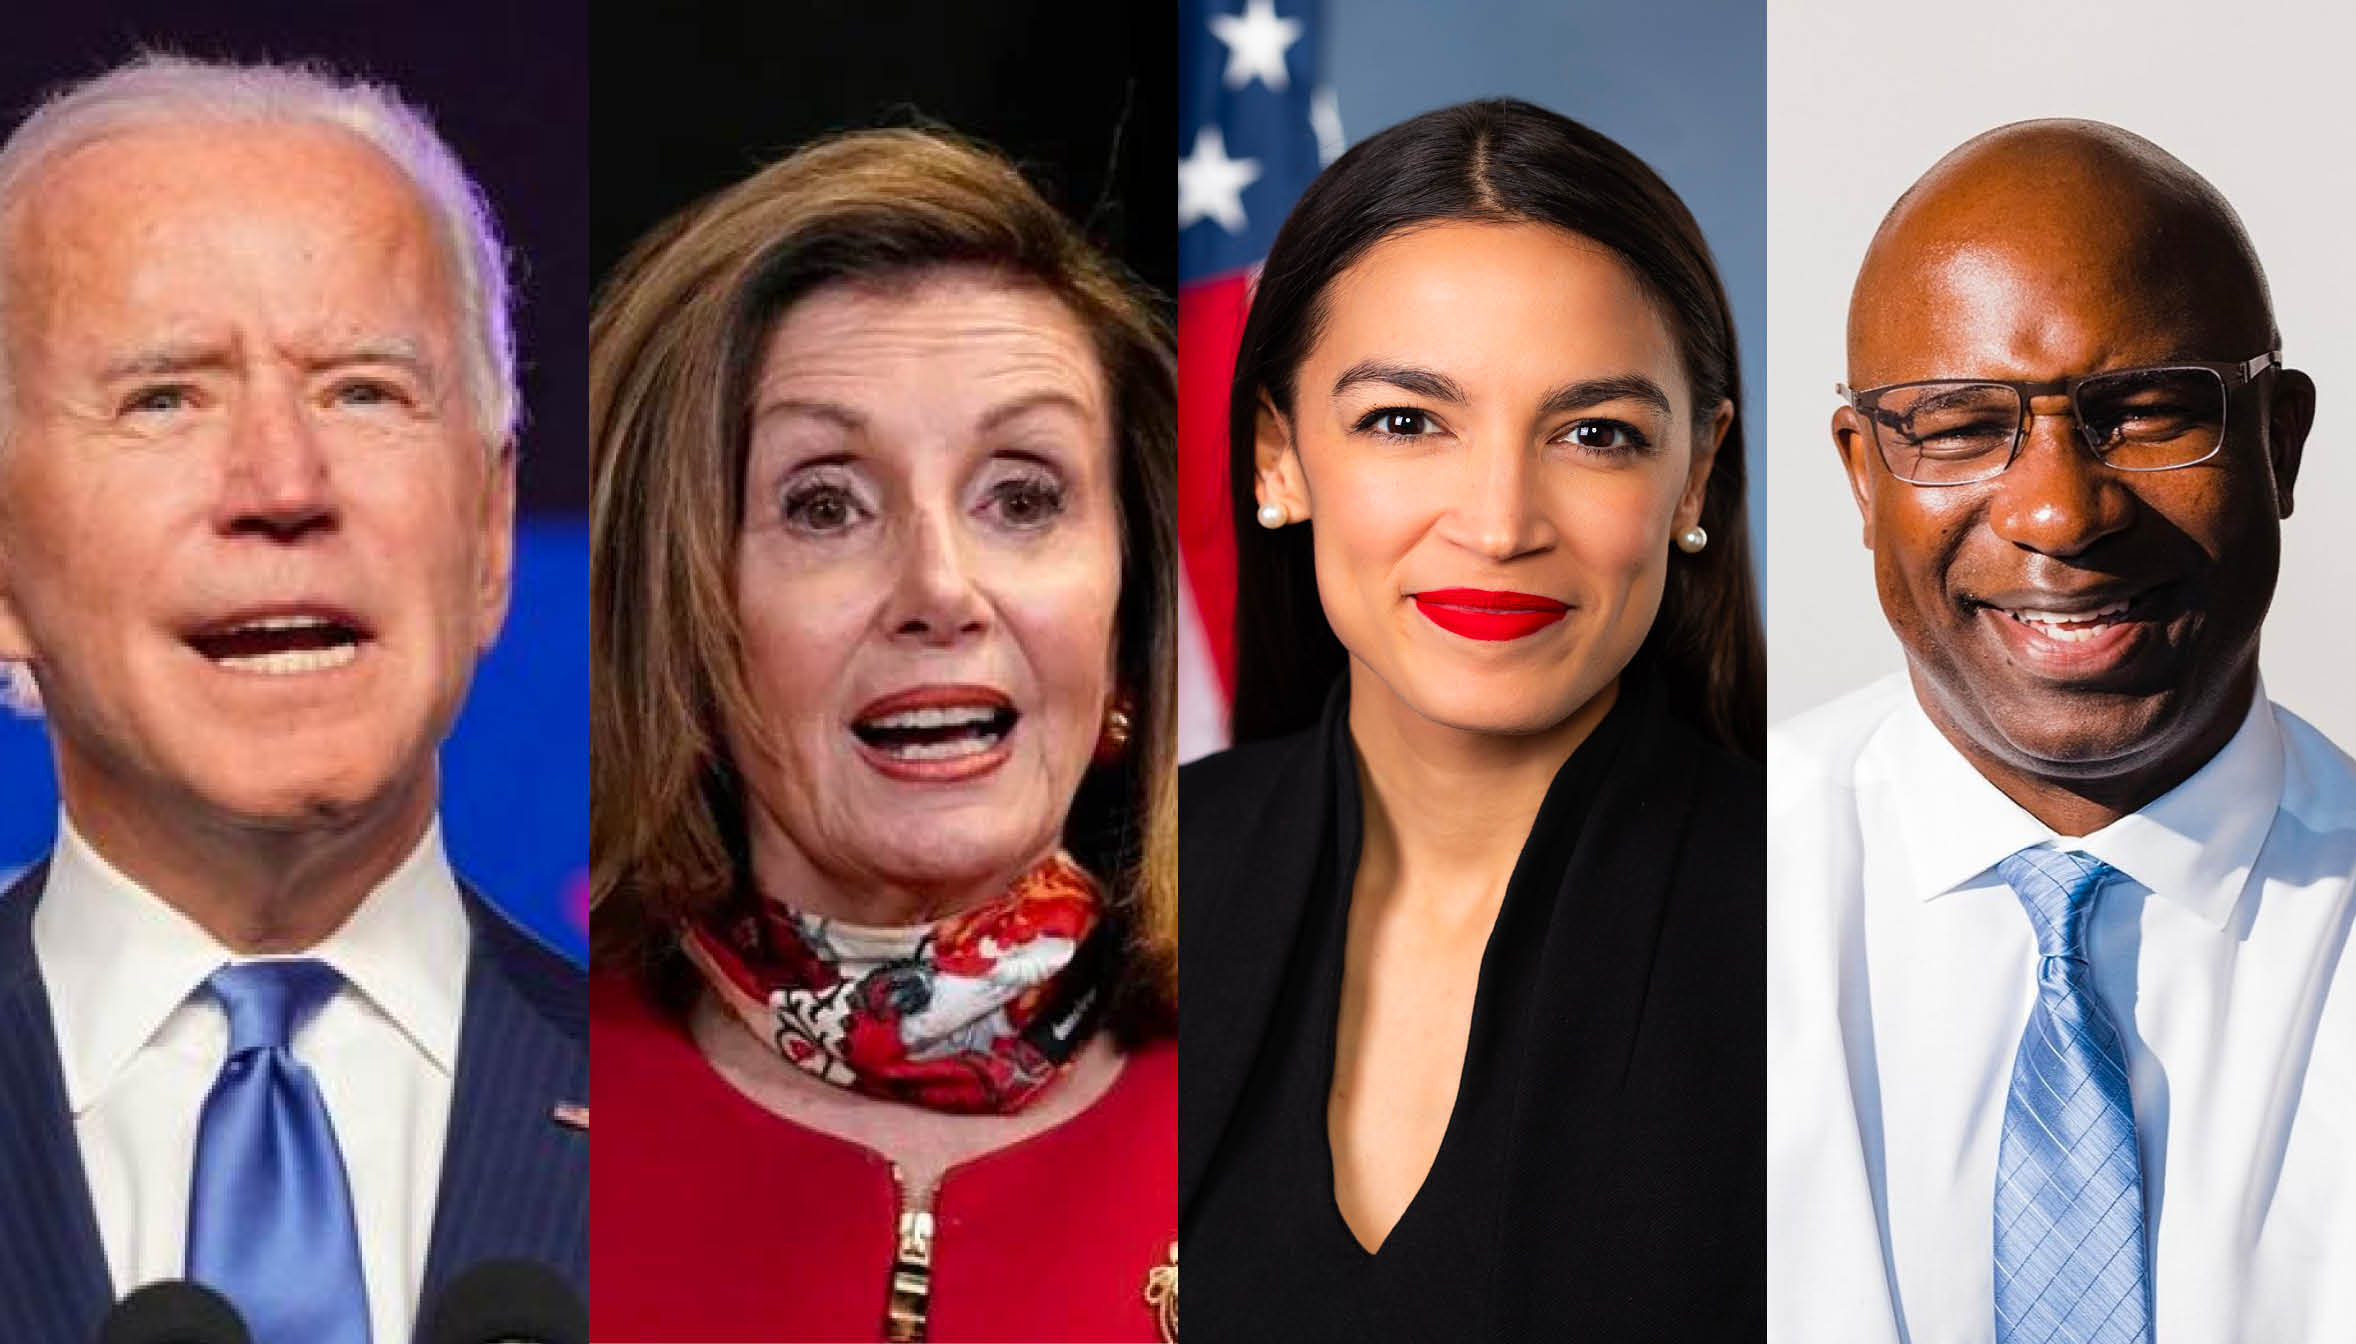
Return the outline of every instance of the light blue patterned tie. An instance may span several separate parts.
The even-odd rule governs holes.
[[[2096,990],[2087,956],[2087,928],[2098,890],[2116,870],[2084,853],[2029,848],[2004,859],[1997,868],[2027,911],[2040,946],[2039,992],[2015,1058],[2002,1129],[1994,1204],[1995,1308],[1998,1344],[2142,1344],[2152,1337],[2140,1161],[2123,1041]]]
[[[222,967],[206,983],[228,1013],[231,1037],[228,1057],[202,1111],[190,1209],[186,1275],[228,1296],[245,1318],[255,1344],[369,1344],[370,1326],[347,1177],[329,1117],[315,1080],[288,1048],[293,1032],[343,983],[340,974],[320,961],[257,961]]]

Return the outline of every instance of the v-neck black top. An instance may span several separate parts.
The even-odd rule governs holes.
[[[1192,1338],[1220,1341],[1459,1341],[1493,1318],[1491,1259],[1509,1173],[1505,1160],[1522,1077],[1548,1063],[1533,1056],[1530,1006],[1539,999],[1537,950],[1547,942],[1562,881],[1597,792],[1643,705],[1621,699],[1557,772],[1513,871],[1483,955],[1454,1108],[1425,1180],[1375,1253],[1362,1248],[1337,1208],[1327,1130],[1350,907],[1364,826],[1355,755],[1345,721],[1346,697],[1337,693],[1327,711],[1332,795],[1316,873],[1257,1059],[1197,1198],[1183,1251],[1188,1281],[1207,1289],[1187,1296],[1186,1326]]]

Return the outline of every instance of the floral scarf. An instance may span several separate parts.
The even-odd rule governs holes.
[[[690,924],[681,935],[685,952],[736,1016],[788,1061],[828,1082],[874,1096],[957,1113],[1011,1113],[1030,1103],[1050,1085],[1090,1035],[1099,1017],[1104,959],[1103,898],[1092,877],[1060,850],[1018,878],[1003,896],[940,922],[910,927],[869,927],[804,914],[768,900],[746,916]]]

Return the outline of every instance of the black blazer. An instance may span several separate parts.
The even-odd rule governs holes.
[[[1505,1008],[1526,1013],[1534,1056],[1558,1062],[1521,1080],[1511,1132],[1496,1136],[1509,1177],[1488,1255],[1496,1320],[1466,1323],[1464,1339],[1735,1340],[1762,1337],[1765,1311],[1764,1076],[1764,776],[1761,766],[1713,746],[1665,710],[1649,687],[1628,687],[1633,719],[1573,844],[1563,845],[1557,910],[1543,945],[1501,951],[1535,960],[1515,982],[1548,986],[1540,1000]],[[1182,1238],[1260,1045],[1331,833],[1337,734],[1348,731],[1338,705],[1311,731],[1222,753],[1181,770],[1182,1085],[1179,1184]]]
[[[486,1257],[522,1257],[546,1263],[586,1294],[587,1135],[555,1120],[556,1104],[587,1102],[586,989],[582,973],[462,888],[473,932],[449,1125],[419,1310],[420,1332],[447,1282]],[[115,1298],[65,1096],[54,1028],[31,939],[31,919],[45,888],[46,864],[34,868],[0,898],[0,1339],[13,1344],[88,1344]]]

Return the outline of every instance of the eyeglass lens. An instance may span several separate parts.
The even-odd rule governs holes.
[[[2227,402],[2224,380],[2216,372],[2198,367],[2124,370],[2087,378],[2076,387],[2072,408],[2082,440],[2106,463],[2123,470],[2155,470],[2192,464],[2213,454],[2222,438]],[[1869,416],[1886,463],[1896,477],[1920,484],[1962,483],[1994,476],[2008,464],[2024,423],[2025,401],[2018,387],[1991,383],[1932,383],[1891,389],[1881,394]]]

